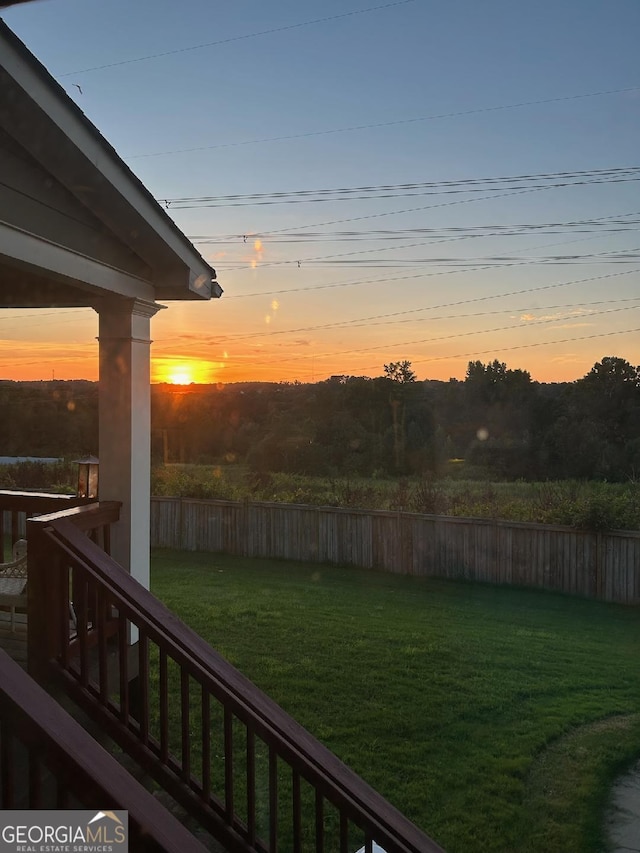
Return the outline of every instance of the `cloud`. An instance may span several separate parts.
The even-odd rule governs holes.
[[[521,314],[518,319],[524,323],[540,323],[551,322],[555,320],[566,319],[573,317],[580,317],[596,313],[593,309],[588,309],[580,307],[567,311],[557,311],[553,313],[543,314],[537,314],[529,312]],[[512,320],[516,317],[512,315]]]
[[[592,327],[596,325],[595,323],[590,323],[582,322],[584,323],[572,322],[565,323],[559,324],[553,326],[554,329],[566,329],[583,328],[587,328]]]
[[[575,364],[583,361],[583,357],[580,356],[576,353],[566,353],[551,358],[548,360],[552,363],[557,364]]]

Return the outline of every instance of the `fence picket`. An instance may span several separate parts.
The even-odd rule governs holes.
[[[153,546],[227,553],[234,555],[341,564],[400,573],[455,579],[465,578],[500,584],[513,584],[543,588],[623,604],[640,604],[640,531],[591,532],[560,526],[401,513],[273,503],[218,501],[153,497],[151,503],[151,538]]]

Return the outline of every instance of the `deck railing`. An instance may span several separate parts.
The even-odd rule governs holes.
[[[42,681],[46,680],[46,662],[57,657],[61,649],[60,628],[56,620],[64,622],[65,644],[75,631],[76,615],[75,608],[82,600],[83,590],[76,587],[76,577],[70,576],[68,586],[63,590],[59,582],[61,575],[58,556],[54,550],[50,550],[43,538],[39,533],[57,520],[64,519],[75,528],[84,539],[88,537],[103,554],[110,555],[111,539],[111,525],[119,521],[120,502],[110,501],[106,502],[95,502],[58,512],[39,515],[27,521],[28,551],[28,627],[27,638],[29,670],[32,675]],[[86,602],[83,613],[92,625],[96,623],[95,602]]]
[[[0,490],[0,562],[7,560],[5,545],[5,535],[10,535],[11,545],[25,534],[26,518],[41,514],[55,512],[88,503],[88,499],[70,495],[51,494],[47,493]]]
[[[141,586],[66,518],[30,520],[29,546],[44,566],[37,579],[49,576],[51,605],[47,651],[37,663],[41,675],[55,674],[70,696],[189,813],[225,846],[225,850],[264,853],[299,853],[303,850],[350,853],[362,846],[371,853],[376,842],[389,853],[434,853],[442,849],[403,816]],[[138,636],[139,684],[135,685],[129,680],[130,650],[127,641],[133,627]],[[74,630],[69,631],[70,590],[74,590],[73,606],[76,619]]]
[[[206,849],[185,828],[72,718],[4,652],[0,650],[0,809],[126,809],[129,813],[129,840],[131,850],[186,852]]]

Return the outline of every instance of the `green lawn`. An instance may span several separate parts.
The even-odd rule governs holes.
[[[360,570],[172,551],[155,551],[152,561],[152,589],[168,606],[362,776],[451,853],[498,851],[525,853],[585,853],[602,849],[601,820],[612,778],[640,754],[640,611],[546,593],[387,575]]]

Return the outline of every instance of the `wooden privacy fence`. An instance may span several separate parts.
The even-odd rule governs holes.
[[[562,526],[414,514],[273,503],[218,501],[153,497],[151,503],[151,541],[153,546],[216,552],[245,556],[333,563],[406,574],[545,588],[622,604],[640,604],[640,532],[626,531],[589,532]]]

